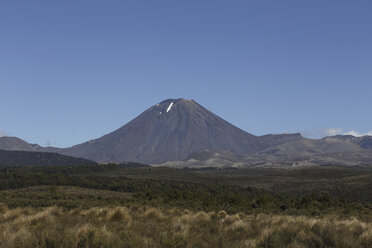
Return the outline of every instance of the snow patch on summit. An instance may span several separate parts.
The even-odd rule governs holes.
[[[171,109],[173,105],[173,102],[171,102],[171,103],[168,107],[166,112],[168,113]]]

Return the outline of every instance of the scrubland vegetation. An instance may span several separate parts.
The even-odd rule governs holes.
[[[352,171],[347,168],[308,169],[295,171],[269,170],[183,170],[164,168],[125,168],[115,165],[93,165],[91,166],[59,167],[0,167],[0,247],[269,247],[372,247],[372,206],[369,195],[371,170],[362,168]],[[317,183],[323,185],[322,191],[318,189]]]
[[[3,207],[0,216],[0,247],[160,247],[225,247],[229,248],[238,247],[372,247],[372,222],[362,222],[354,218],[348,219],[340,219],[336,217],[310,218],[303,216],[271,215],[264,214],[248,215],[241,213],[230,215],[223,211],[209,213],[201,211],[195,212],[177,209],[165,210],[144,207],[133,209],[122,207],[108,208],[108,207],[66,210],[55,206],[41,209],[23,208],[7,209]]]

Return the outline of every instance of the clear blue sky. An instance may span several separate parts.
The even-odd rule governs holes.
[[[218,1],[214,0],[182,1],[65,0],[61,1],[40,0],[0,0],[0,135],[5,133],[22,138],[30,142],[65,147],[99,137],[120,127],[152,105],[168,98],[180,98],[193,99],[235,125],[255,135],[289,132],[302,132],[308,136],[320,136],[331,133],[343,133],[351,131],[361,133],[372,132],[372,0],[343,1],[339,0],[285,1]]]

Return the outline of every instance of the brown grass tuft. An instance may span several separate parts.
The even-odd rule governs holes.
[[[218,216],[221,218],[226,218],[228,215],[226,211],[224,210],[222,210],[218,212]]]
[[[149,219],[159,220],[164,218],[164,216],[161,211],[155,208],[151,208],[147,210],[143,213],[143,217]]]
[[[132,219],[127,209],[119,207],[116,207],[112,212],[108,214],[109,216],[109,221],[119,222],[128,223],[132,220]]]
[[[50,208],[36,209],[28,208],[4,209],[0,216],[0,247],[111,247],[219,247],[227,248],[250,247],[287,247],[291,248],[304,247],[372,247],[372,223],[353,218],[347,219],[341,219],[335,216],[328,216],[320,218],[311,218],[303,216],[269,215],[264,214],[252,215],[237,214],[229,215],[224,211],[213,213],[184,211],[175,209],[162,211],[155,208],[146,208],[130,209],[122,207],[108,208],[93,208],[84,210],[78,209],[67,211],[55,206]]]

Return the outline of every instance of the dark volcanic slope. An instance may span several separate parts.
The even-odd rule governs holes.
[[[126,125],[115,131],[98,139],[94,140],[60,151],[64,154],[86,158],[101,162],[114,161],[118,162],[123,161],[132,161],[148,163],[159,163],[186,159],[190,154],[208,149],[213,150],[227,150],[236,153],[248,153],[257,151],[265,147],[258,137],[252,135],[236,127],[217,116],[192,100],[178,99],[169,99],[151,107]]]
[[[0,166],[14,166],[27,165],[44,166],[48,165],[59,166],[68,166],[77,165],[92,164],[96,163],[89,160],[71,157],[55,153],[40,152],[20,151],[10,151],[0,150]]]

